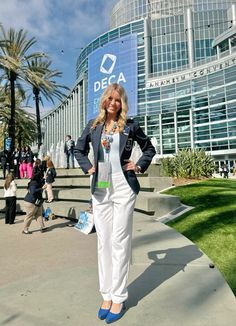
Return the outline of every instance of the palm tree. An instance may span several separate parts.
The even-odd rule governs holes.
[[[24,99],[20,93],[16,91],[16,101],[15,99],[16,107],[16,111],[15,120],[16,124],[15,133],[15,137],[17,141],[17,145],[21,148],[22,143],[27,144],[31,144],[35,140],[36,132],[36,127],[35,116],[32,115],[20,108]],[[4,88],[0,88],[0,126],[1,124],[0,133],[0,138],[4,140],[6,134],[8,129],[10,119],[11,119],[10,95],[6,93]]]
[[[11,111],[8,132],[9,136],[12,140],[12,150],[15,146],[15,112],[16,106],[15,95],[16,81],[24,81],[26,72],[28,68],[28,63],[32,58],[36,58],[42,56],[42,53],[32,53],[28,54],[28,52],[36,42],[35,38],[27,39],[27,32],[22,29],[18,32],[11,28],[7,32],[0,23],[0,68],[4,72],[2,76],[0,76],[0,83],[5,82],[5,86],[10,85],[10,93],[11,99],[10,103]],[[22,89],[20,83],[16,84],[19,89]]]
[[[52,70],[51,67],[52,62],[48,59],[36,58],[32,58],[28,63],[28,68],[26,72],[26,79],[32,86],[32,91],[33,91],[36,108],[36,115],[38,135],[38,151],[42,144],[42,140],[40,120],[40,115],[39,102],[43,103],[43,102],[40,96],[40,92],[44,96],[47,101],[51,101],[54,105],[54,98],[61,100],[66,96],[62,90],[69,90],[69,88],[63,85],[58,84],[54,79],[62,76],[61,72],[57,70]]]

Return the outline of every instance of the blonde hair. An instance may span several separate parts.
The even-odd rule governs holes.
[[[97,116],[92,125],[92,129],[94,129],[97,125],[98,124],[104,124],[106,120],[106,116],[107,114],[106,109],[106,105],[107,101],[113,92],[113,91],[117,91],[119,94],[121,98],[121,109],[118,113],[117,119],[117,123],[119,128],[119,131],[122,132],[127,118],[126,118],[128,110],[128,100],[127,95],[125,90],[120,84],[114,83],[108,86],[103,93],[100,99],[99,112],[98,116]]]
[[[54,166],[53,162],[49,159],[47,161],[47,167],[50,168],[54,168]]]
[[[52,158],[48,155],[46,154],[45,154],[43,156],[43,160],[47,160]]]
[[[9,173],[6,177],[5,179],[4,188],[7,190],[10,186],[11,183],[14,179],[14,175],[11,173]]]

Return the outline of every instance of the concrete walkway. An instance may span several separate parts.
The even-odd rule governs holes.
[[[46,222],[50,232],[43,233],[37,232],[37,223],[33,221],[31,230],[36,231],[31,235],[21,235],[22,224],[24,216],[17,216],[16,225],[5,225],[2,214],[0,220],[0,325],[19,326],[55,326],[59,325],[78,326],[97,326],[106,324],[97,319],[97,311],[101,302],[101,298],[98,292],[98,285],[96,251],[96,233],[86,236],[68,226],[68,221],[63,219]],[[155,325],[164,326],[233,326],[236,322],[236,314],[235,297],[219,272],[216,268],[209,268],[210,260],[187,239],[167,226],[139,213],[135,213],[134,224],[132,263],[130,270],[128,308],[126,313],[116,325],[131,326]]]

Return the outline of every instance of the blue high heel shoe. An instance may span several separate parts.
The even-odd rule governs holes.
[[[107,316],[110,310],[112,304],[111,304],[109,309],[106,309],[100,308],[98,312],[98,318],[102,320],[106,319]]]
[[[119,313],[115,313],[109,312],[107,316],[105,321],[106,321],[107,324],[110,324],[120,319],[124,314],[124,310],[126,309],[125,302],[123,302],[121,308],[120,312]]]

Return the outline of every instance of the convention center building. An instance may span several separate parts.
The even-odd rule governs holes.
[[[156,143],[158,154],[161,157],[175,154],[179,150],[186,148],[203,148],[213,156],[218,165],[225,163],[232,167],[236,160],[236,0],[120,0],[114,5],[110,18],[110,29],[83,48],[79,54],[76,67],[77,79],[67,99],[42,119],[43,138],[46,149],[63,140],[66,134],[70,134],[74,140],[79,137],[88,120],[97,116],[100,96],[109,83],[118,82],[126,88],[129,100],[129,115],[138,119],[145,131]]]

